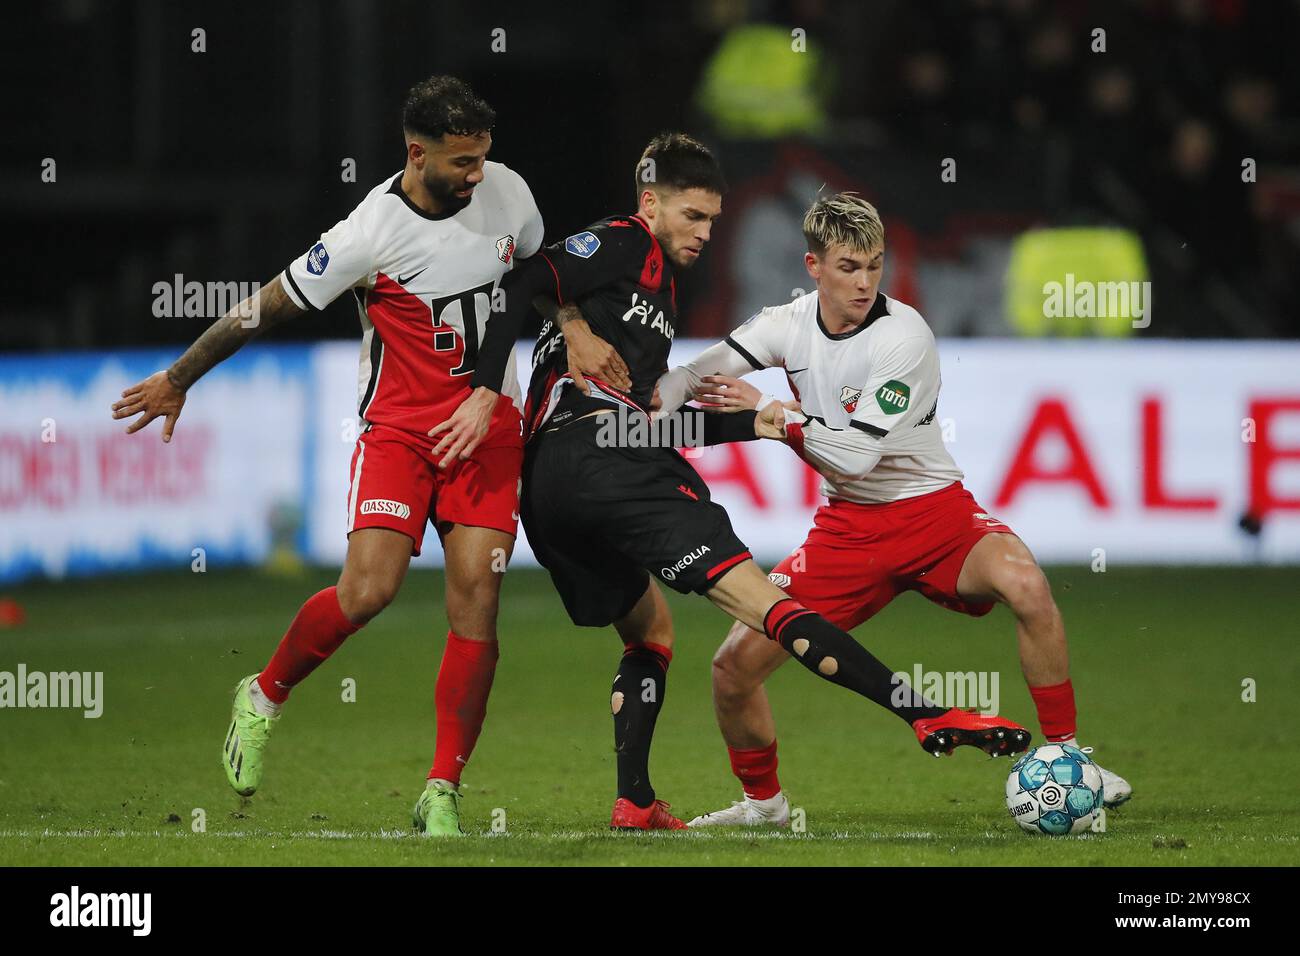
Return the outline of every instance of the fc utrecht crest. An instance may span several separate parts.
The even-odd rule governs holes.
[[[846,412],[851,414],[855,411],[862,392],[861,388],[855,389],[849,386],[843,386],[839,400]]]
[[[497,240],[496,245],[498,256],[502,262],[509,264],[513,254],[515,246],[514,237],[509,234]]]

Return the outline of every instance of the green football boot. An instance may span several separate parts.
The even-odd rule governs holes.
[[[460,807],[461,795],[456,789],[439,785],[429,785],[421,794],[413,810],[413,826],[424,836],[465,836],[460,824]]]
[[[249,688],[257,674],[245,678],[236,686],[231,713],[231,721],[223,749],[222,762],[230,786],[240,795],[246,797],[253,795],[260,784],[263,771],[263,756],[270,732],[280,717],[265,716],[256,712],[249,695]]]

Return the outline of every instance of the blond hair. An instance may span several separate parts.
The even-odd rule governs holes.
[[[801,227],[809,249],[814,255],[821,256],[830,248],[837,245],[843,245],[856,252],[870,253],[884,246],[884,229],[879,214],[873,205],[853,192],[842,192],[820,197],[808,209]]]

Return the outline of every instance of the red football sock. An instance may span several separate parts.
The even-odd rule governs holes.
[[[765,748],[745,750],[728,749],[733,772],[741,782],[746,795],[752,799],[767,799],[776,795],[780,790],[777,772],[777,744],[775,740]]]
[[[498,656],[498,642],[469,640],[449,631],[435,689],[435,702],[437,717],[435,757],[428,777],[459,783],[462,770],[472,754],[484,720]]]
[[[1049,743],[1056,743],[1073,738],[1076,734],[1076,708],[1073,688],[1070,679],[1055,685],[1029,688],[1037,709],[1040,726],[1045,737]]]
[[[342,613],[335,586],[316,593],[305,602],[293,620],[270,661],[258,677],[258,684],[269,699],[282,704],[293,688],[336,651],[346,638],[359,629]]]

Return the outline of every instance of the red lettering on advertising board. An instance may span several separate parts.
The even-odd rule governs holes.
[[[753,507],[766,510],[768,502],[741,444],[726,443],[712,446],[708,453],[697,458],[694,463],[697,470],[711,489],[727,484],[734,484],[749,497]]]
[[[1077,484],[1086,492],[1094,505],[1102,509],[1110,509],[1110,501],[1098,478],[1088,453],[1073,423],[1063,400],[1054,397],[1040,400],[996,496],[995,505],[1000,508],[1008,507],[1023,489],[1032,484]],[[1067,453],[1066,462],[1055,468],[1039,463],[1038,447],[1053,438],[1064,443]]]
[[[1295,462],[1300,468],[1300,446],[1280,447],[1274,443],[1274,437],[1271,431],[1275,418],[1286,413],[1300,413],[1300,398],[1251,401],[1248,415],[1255,423],[1254,441],[1249,444],[1249,485],[1251,514],[1261,518],[1273,511],[1300,510],[1300,497],[1283,497],[1273,494],[1271,480],[1277,465],[1286,461]]]
[[[1142,405],[1142,458],[1143,502],[1146,508],[1168,510],[1216,510],[1218,503],[1217,498],[1211,495],[1177,497],[1166,489],[1163,477],[1163,404],[1158,398],[1146,398]]]
[[[76,443],[66,438],[52,442],[43,442],[36,436],[30,437],[12,433],[0,435],[0,510],[16,510],[31,502],[48,508],[61,509],[75,504],[79,490],[79,460]]]
[[[212,441],[211,429],[196,425],[184,431],[178,429],[172,442],[165,444],[152,435],[128,436],[124,434],[99,435],[96,441],[97,478],[102,499],[115,504],[129,504],[147,501],[175,501],[201,497],[205,489],[206,464]]]

